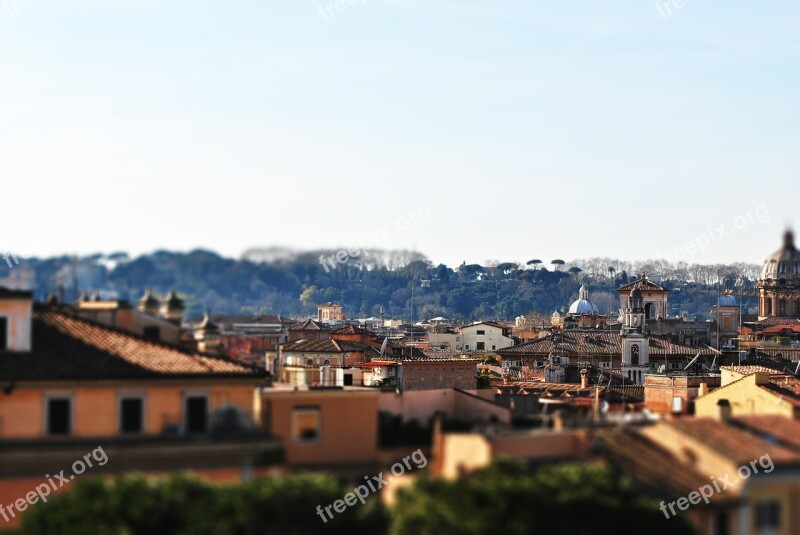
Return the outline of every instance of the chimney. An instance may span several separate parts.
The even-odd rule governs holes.
[[[580,372],[581,380],[580,385],[581,383],[581,389],[585,389],[588,388],[588,376],[587,369],[581,369]]]
[[[553,430],[559,432],[564,430],[564,422],[563,411],[559,410],[553,414],[552,418],[553,426]]]
[[[0,285],[0,351],[21,352],[30,352],[32,347],[32,326],[33,294],[29,291],[9,289]]]
[[[698,389],[698,393],[697,395],[698,397],[702,397],[708,394],[709,393],[708,384],[705,382],[701,382]]]
[[[732,410],[730,402],[728,399],[721,399],[717,402],[718,410],[718,416],[719,420],[723,421],[727,421],[731,418],[732,414]]]
[[[755,378],[755,385],[765,385],[769,383],[769,379],[772,374],[768,372],[758,372],[753,374]]]

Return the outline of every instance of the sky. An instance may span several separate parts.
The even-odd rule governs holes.
[[[690,262],[759,262],[780,246],[783,229],[797,222],[800,158],[800,6],[797,2],[627,1],[317,0],[225,0],[0,0],[0,222],[0,249],[24,256],[98,252],[209,249],[234,257],[251,247],[414,249],[447,264],[602,256],[631,260],[661,257]]]

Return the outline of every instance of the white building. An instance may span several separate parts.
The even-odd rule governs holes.
[[[466,326],[461,328],[461,336],[463,343],[463,351],[468,352],[472,352],[495,351],[515,345],[514,339],[511,336],[512,328],[493,322],[481,322]]]

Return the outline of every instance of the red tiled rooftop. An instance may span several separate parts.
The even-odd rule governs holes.
[[[744,463],[757,459],[768,453],[775,464],[800,464],[800,453],[796,452],[789,448],[769,442],[753,433],[724,422],[710,418],[680,418],[671,421],[668,425],[672,426],[712,448],[735,462]]]
[[[261,370],[240,364],[228,359],[189,353],[175,347],[151,341],[73,316],[68,310],[60,307],[36,306],[33,316],[33,328],[32,351],[28,353],[0,352],[0,376],[21,380],[132,378],[163,376],[221,376],[258,377],[266,374]]]

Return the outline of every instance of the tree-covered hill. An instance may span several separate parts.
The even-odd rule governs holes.
[[[417,320],[441,315],[461,321],[485,319],[509,320],[532,311],[549,314],[556,310],[564,312],[582,284],[589,286],[591,297],[603,312],[615,312],[619,306],[616,288],[645,272],[673,291],[670,298],[671,314],[706,317],[716,301],[718,288],[752,289],[758,266],[746,264],[724,265],[692,265],[653,261],[634,263],[605,258],[565,261],[493,262],[489,265],[465,264],[458,266],[434,265],[421,254],[405,251],[365,251],[340,263],[335,259],[336,251],[317,251],[280,256],[265,260],[249,254],[245,259],[230,259],[204,249],[186,253],[161,251],[132,258],[122,252],[77,257],[28,258],[22,264],[35,271],[35,292],[39,299],[62,288],[67,300],[76,300],[80,293],[100,291],[104,297],[118,297],[135,301],[147,287],[162,293],[174,288],[186,299],[189,317],[196,317],[206,310],[218,313],[266,313],[300,317],[315,313],[315,304],[331,300],[342,303],[350,317],[380,316],[382,308],[387,318],[410,318]],[[324,266],[320,261],[320,255],[330,259]],[[751,308],[753,299],[744,301]]]

